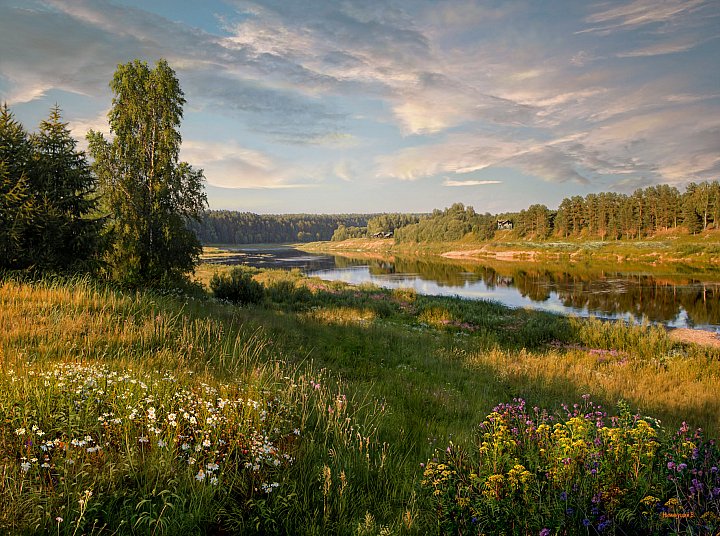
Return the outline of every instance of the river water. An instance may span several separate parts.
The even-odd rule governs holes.
[[[651,322],[673,327],[687,327],[720,332],[720,282],[716,274],[710,277],[699,274],[662,274],[639,271],[623,272],[620,267],[602,270],[585,267],[543,265],[539,263],[511,263],[443,262],[424,258],[381,260],[356,259],[340,256],[310,254],[288,247],[258,247],[249,246],[233,250],[237,255],[222,259],[226,263],[241,263],[264,268],[299,269],[308,275],[331,281],[342,281],[353,284],[370,283],[386,288],[412,288],[421,294],[493,300],[511,307],[523,307],[572,315]]]

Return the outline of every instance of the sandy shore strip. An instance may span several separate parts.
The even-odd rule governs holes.
[[[692,343],[700,345],[709,346],[715,348],[720,348],[720,335],[711,331],[690,329],[688,328],[677,328],[669,331],[669,337],[673,340],[685,343]]]

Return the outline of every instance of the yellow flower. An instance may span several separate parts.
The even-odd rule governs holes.
[[[645,497],[639,502],[644,505],[648,507],[652,507],[661,501],[657,498],[649,495]]]

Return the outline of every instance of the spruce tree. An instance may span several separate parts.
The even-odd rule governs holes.
[[[77,150],[77,142],[71,135],[67,123],[63,122],[60,108],[56,105],[51,109],[48,119],[41,122],[38,133],[31,137],[35,161],[32,182],[38,213],[31,249],[38,267],[55,271],[75,271],[91,268],[97,260],[100,249],[101,220],[93,217],[97,206],[97,183],[84,152]]]
[[[32,148],[26,132],[21,124],[15,120],[5,103],[0,109],[0,252],[0,268],[11,269],[24,268],[31,264],[27,243],[34,217],[35,211],[28,178],[32,170]]]

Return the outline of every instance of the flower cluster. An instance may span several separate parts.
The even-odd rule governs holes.
[[[1,379],[20,391],[22,403],[15,406],[11,417],[14,440],[12,445],[21,475],[35,484],[52,488],[57,481],[89,464],[99,470],[113,458],[126,457],[133,464],[166,460],[199,484],[217,485],[227,471],[254,473],[258,489],[270,493],[277,485],[276,481],[262,482],[294,461],[285,437],[294,436],[291,406],[269,393],[259,393],[261,398],[247,396],[240,385],[212,385],[195,381],[182,381],[169,373],[143,374],[130,370],[118,371],[104,365],[60,363],[47,370],[30,368],[19,375],[10,369]]]
[[[700,430],[691,435],[686,425],[671,439],[665,439],[657,421],[632,414],[621,404],[619,416],[610,417],[586,395],[581,403],[566,406],[554,416],[539,408],[528,409],[522,399],[497,406],[479,427],[475,451],[467,452],[454,446],[436,454],[424,471],[422,484],[446,532],[498,532],[504,530],[526,534],[569,532],[588,533],[633,533],[649,529],[658,533],[672,529],[679,533],[691,533],[695,526],[714,534],[720,527],[720,453],[714,441],[705,441]]]

